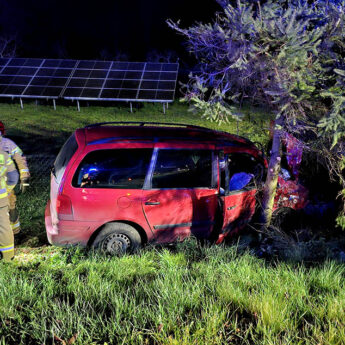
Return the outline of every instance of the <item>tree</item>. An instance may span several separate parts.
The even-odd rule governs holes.
[[[280,165],[280,145],[282,132],[301,133],[308,127],[316,129],[315,125],[318,120],[313,113],[313,108],[322,98],[321,92],[329,91],[334,82],[330,72],[340,58],[341,52],[334,46],[343,44],[338,34],[343,32],[345,20],[341,14],[345,7],[343,2],[336,4],[326,1],[317,1],[311,4],[304,0],[269,0],[265,2],[244,0],[238,0],[235,6],[227,0],[217,0],[222,9],[211,24],[198,23],[187,29],[181,28],[179,22],[168,21],[169,26],[186,37],[188,49],[198,60],[201,72],[191,76],[185,90],[185,98],[208,118],[217,122],[227,121],[229,116],[236,116],[232,104],[247,100],[251,102],[264,104],[276,114],[272,146],[267,177],[264,188],[263,196],[262,225],[269,226],[272,214],[272,209]],[[327,115],[323,112],[321,118]]]
[[[175,63],[179,60],[176,52],[172,50],[168,50],[160,51],[156,50],[152,50],[148,52],[146,57],[146,61],[150,62],[167,63]]]
[[[1,58],[12,57],[16,56],[17,45],[16,42],[16,37],[14,36],[4,36],[0,37],[0,56]]]

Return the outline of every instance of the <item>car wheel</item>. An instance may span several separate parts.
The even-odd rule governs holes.
[[[107,223],[103,228],[96,237],[92,245],[92,247],[103,252],[107,254],[114,255],[122,255],[126,253],[132,253],[140,247],[141,243],[141,239],[140,235],[135,228],[127,224],[119,223]]]

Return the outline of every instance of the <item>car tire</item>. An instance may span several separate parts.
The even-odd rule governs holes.
[[[120,256],[126,253],[132,253],[136,251],[141,245],[141,239],[140,235],[136,229],[131,226],[127,224],[121,223],[107,223],[103,228],[97,235],[92,245],[92,247],[106,254]]]

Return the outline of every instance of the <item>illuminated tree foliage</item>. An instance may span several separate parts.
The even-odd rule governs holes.
[[[220,122],[227,121],[230,116],[235,116],[233,105],[244,101],[264,105],[276,113],[276,121],[267,179],[264,188],[262,222],[265,226],[269,225],[280,166],[280,138],[283,132],[300,133],[309,128],[315,128],[318,122],[327,143],[331,136],[334,148],[344,136],[345,125],[343,116],[344,98],[340,78],[345,76],[345,68],[342,69],[345,44],[343,39],[345,32],[345,1],[316,1],[311,4],[304,0],[277,0],[260,1],[238,0],[235,5],[226,0],[217,0],[223,10],[215,14],[215,20],[209,24],[198,23],[189,28],[182,28],[179,22],[168,21],[169,26],[187,38],[188,49],[199,61],[200,72],[190,75],[190,81],[185,87],[185,100],[211,120]],[[329,104],[320,108],[320,104]]]

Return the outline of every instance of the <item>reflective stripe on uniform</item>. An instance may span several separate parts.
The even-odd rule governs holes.
[[[6,198],[8,195],[7,186],[6,182],[4,178],[3,177],[0,181],[0,199]]]
[[[0,252],[5,252],[14,251],[14,244],[10,244],[12,245],[2,246],[0,246]]]
[[[11,156],[17,153],[22,154],[22,151],[18,146],[12,150],[10,154]]]
[[[29,169],[20,169],[21,174],[23,172],[29,172]]]
[[[7,166],[11,165],[13,161],[11,161],[13,160],[9,157],[6,163]]]
[[[6,166],[2,166],[0,169],[0,177],[4,175],[7,170],[7,167]]]
[[[11,223],[11,227],[13,231],[15,229],[19,227],[20,227],[20,221],[15,222],[17,223]]]

